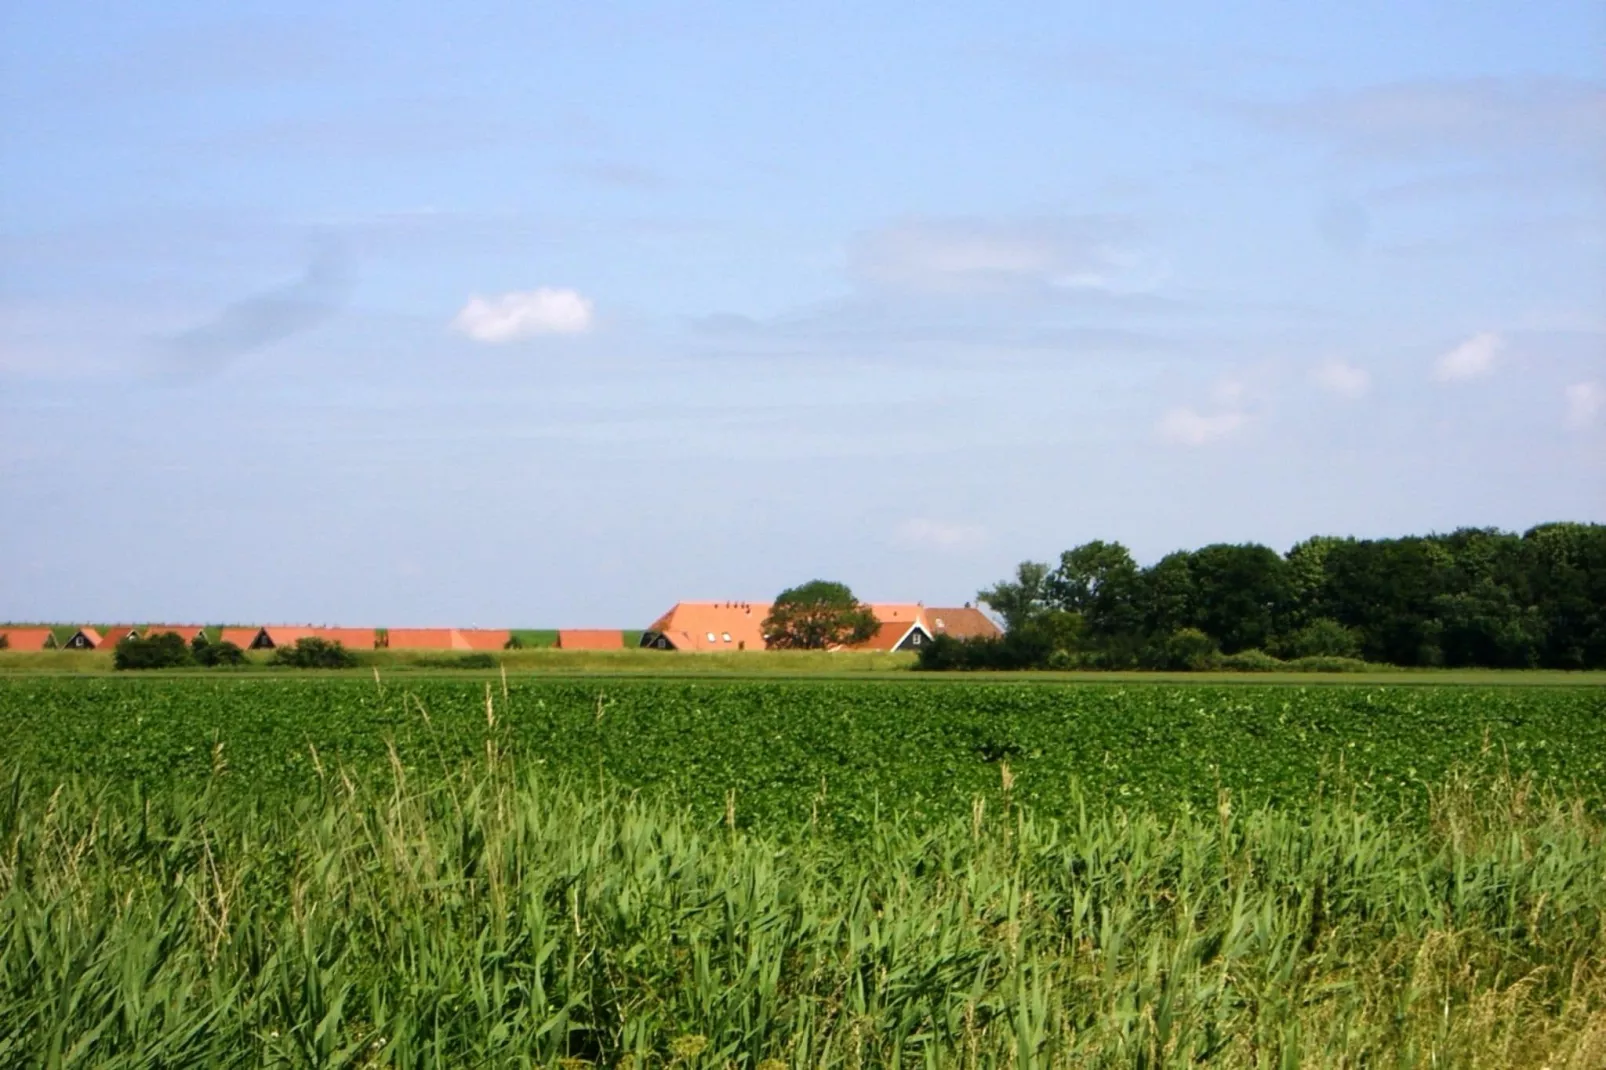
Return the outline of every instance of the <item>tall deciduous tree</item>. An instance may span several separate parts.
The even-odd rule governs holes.
[[[815,580],[786,590],[776,597],[771,612],[762,625],[767,646],[773,649],[826,649],[865,641],[875,634],[879,623],[870,608],[859,602],[846,584]]]
[[[1023,561],[1017,567],[1014,580],[1002,580],[990,588],[978,592],[978,601],[987,606],[1002,617],[1007,630],[1016,630],[1049,611],[1047,580],[1049,575],[1048,565],[1039,562]]]

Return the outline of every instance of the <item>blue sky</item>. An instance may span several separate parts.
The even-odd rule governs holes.
[[[815,575],[846,581],[869,599],[962,602],[1013,566],[1094,538],[1124,540],[1142,560],[1213,541],[1260,541],[1281,549],[1309,533],[1376,535],[1606,517],[1606,15],[1598,3],[547,5],[359,3],[7,5],[0,28],[0,618],[641,627],[678,598],[762,598]]]

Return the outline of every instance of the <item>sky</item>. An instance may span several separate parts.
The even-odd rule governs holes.
[[[1312,534],[1375,536],[1606,518],[1606,7],[1589,2],[879,3],[206,3],[63,3],[0,8],[0,619],[641,628],[679,599],[762,599],[814,577],[844,581],[865,599],[958,604],[1014,568],[1095,538],[1122,541],[1145,563],[1178,548],[1253,540],[1282,550]]]

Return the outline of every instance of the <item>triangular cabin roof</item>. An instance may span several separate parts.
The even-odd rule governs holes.
[[[53,630],[49,628],[10,628],[0,630],[0,635],[5,635],[7,642],[5,649],[22,652],[35,652],[57,647]]]
[[[110,626],[103,632],[93,627],[86,626],[78,629],[67,641],[66,647],[76,649],[111,649],[124,638],[138,633],[132,626]]]
[[[559,631],[557,646],[565,650],[601,650],[622,649],[624,645],[622,631],[602,629],[570,629]]]
[[[862,651],[894,651],[900,649],[913,632],[920,632],[928,642],[931,636],[920,620],[881,620],[875,634],[864,642],[845,646],[839,649]]]

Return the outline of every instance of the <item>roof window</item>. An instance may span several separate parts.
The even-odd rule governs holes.
[[[714,632],[707,632],[707,641],[711,643],[716,642],[716,637]]]
[[[724,632],[722,635],[722,640],[727,643],[732,642],[732,635],[728,632]]]

